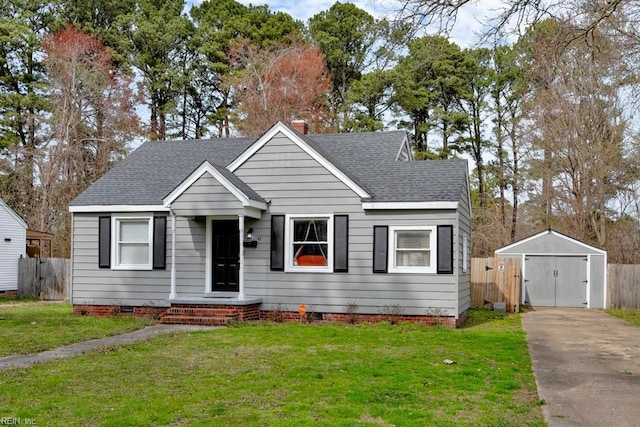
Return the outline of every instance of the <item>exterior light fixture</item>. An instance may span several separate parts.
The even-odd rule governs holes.
[[[253,233],[253,228],[249,228],[247,231],[243,244],[244,247],[253,247],[253,248],[257,247],[257,240],[254,238]]]

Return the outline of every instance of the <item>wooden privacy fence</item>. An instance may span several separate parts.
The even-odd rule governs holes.
[[[45,300],[69,300],[69,294],[71,265],[69,259],[51,258],[24,258],[19,260],[18,296],[23,297],[28,296],[35,297]]]
[[[515,312],[519,311],[520,292],[521,260],[518,258],[503,258],[494,257],[490,258],[472,258],[471,267],[471,303],[472,307],[483,307],[486,303],[504,302],[508,312]]]
[[[607,307],[615,309],[623,308],[624,309],[636,309],[640,308],[640,265],[608,264],[607,279]]]
[[[488,302],[504,302],[508,312],[519,311],[521,277],[521,262],[519,258],[472,258],[471,265],[471,307],[482,307]],[[31,296],[46,300],[68,300],[69,296],[71,264],[69,259],[47,258],[42,259],[34,258],[19,259],[18,296]],[[608,264],[607,308],[617,308],[640,309],[640,265]]]

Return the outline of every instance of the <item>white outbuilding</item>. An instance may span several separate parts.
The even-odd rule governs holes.
[[[498,257],[517,257],[522,259],[521,304],[534,306],[606,308],[607,286],[607,252],[553,230],[549,229],[494,251]]]
[[[0,198],[0,294],[10,291],[15,291],[18,287],[18,275],[19,259],[25,256],[26,244],[26,237],[27,223]]]

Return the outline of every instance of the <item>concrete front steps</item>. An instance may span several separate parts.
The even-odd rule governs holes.
[[[233,321],[259,320],[260,314],[259,307],[261,303],[244,305],[232,304],[173,304],[160,319],[160,323],[165,324],[181,324],[205,326],[224,326]]]

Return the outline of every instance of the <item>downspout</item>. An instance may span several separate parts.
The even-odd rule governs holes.
[[[171,288],[169,298],[171,300],[177,299],[176,284],[176,216],[173,210],[169,207],[170,211],[171,223],[172,231],[171,236],[172,240],[171,245],[171,273],[170,286]]]
[[[455,255],[454,259],[457,261],[454,265],[454,274],[456,286],[455,287],[455,317],[456,323],[459,318],[460,310],[460,277],[459,273],[460,267],[460,250],[459,252],[460,244],[460,213],[456,208],[456,223],[454,228],[456,232],[453,237],[456,244],[453,245],[454,248],[458,248],[458,253],[456,254],[454,249],[452,255]]]
[[[239,215],[239,243],[240,241],[239,250],[239,273],[238,284],[239,290],[238,298],[241,302],[245,299],[244,278],[244,247],[243,243],[244,237],[245,219],[244,215]]]

